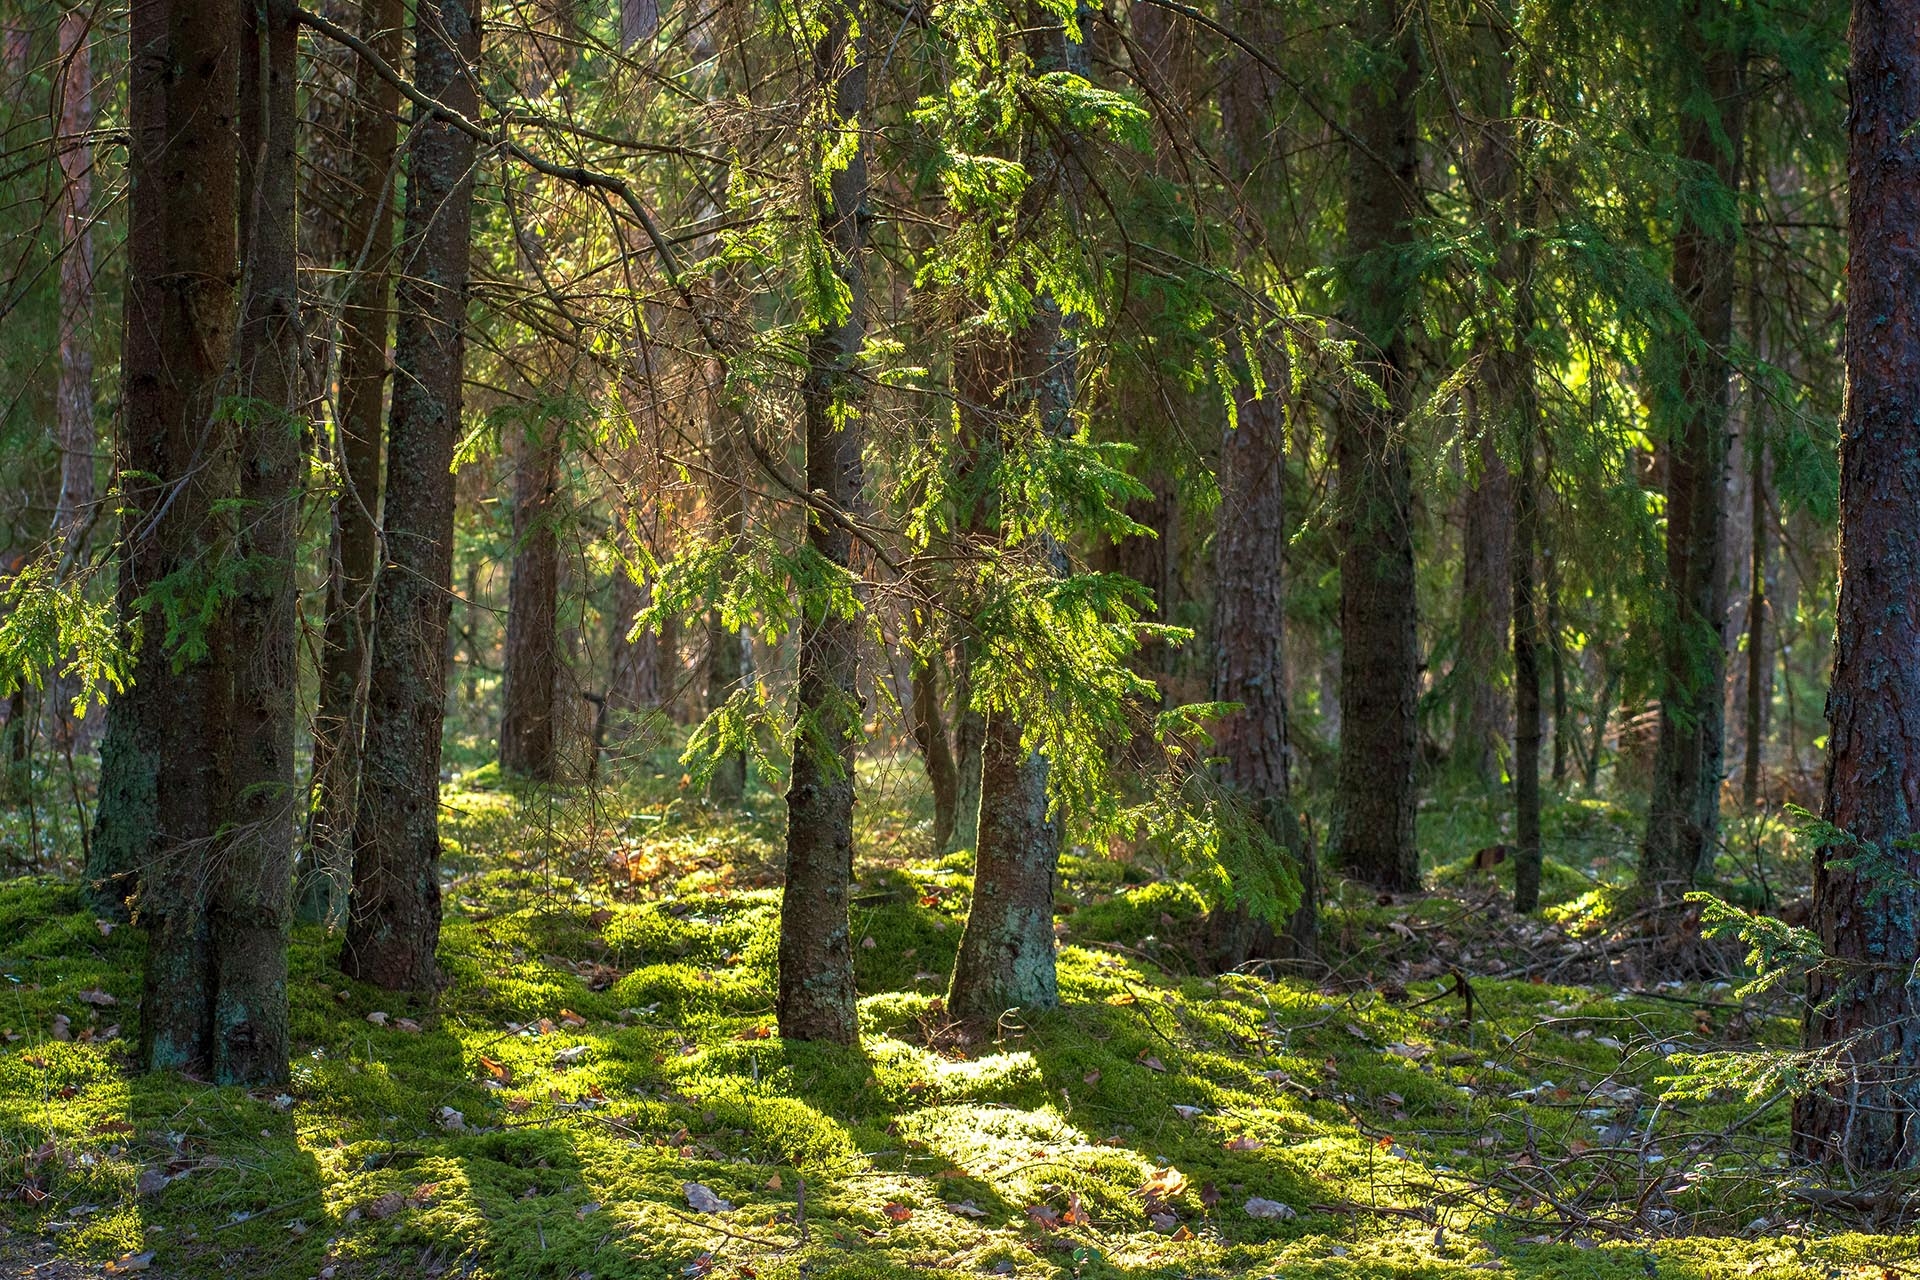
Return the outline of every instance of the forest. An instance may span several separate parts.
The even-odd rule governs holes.
[[[1607,1278],[1901,1280],[1920,1257],[1920,0],[0,0],[0,1275],[665,1280]]]

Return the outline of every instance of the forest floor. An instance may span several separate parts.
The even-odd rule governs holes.
[[[1503,912],[1504,878],[1470,871],[1470,851],[1497,838],[1494,801],[1430,806],[1422,822],[1435,892],[1392,902],[1344,888],[1328,906],[1327,966],[1310,974],[1199,976],[1182,959],[1200,902],[1175,872],[1140,859],[1070,858],[1062,888],[1061,1010],[967,1044],[939,1010],[968,899],[967,860],[931,857],[911,768],[896,762],[865,780],[855,930],[864,1037],[859,1051],[783,1042],[772,1035],[779,802],[760,790],[754,813],[717,815],[690,799],[671,768],[594,798],[502,788],[488,768],[448,784],[447,992],[429,1007],[344,980],[331,964],[337,941],[303,927],[292,951],[294,1078],[286,1093],[259,1095],[126,1071],[142,960],[138,931],[102,927],[63,880],[40,875],[0,883],[0,1275],[85,1276],[739,1278],[1009,1275],[1157,1280],[1215,1277],[1905,1277],[1920,1269],[1920,1237],[1819,1216],[1786,1163],[1784,1102],[1725,1088],[1682,1099],[1664,1092],[1688,1054],[1792,1043],[1786,1010],[1717,981],[1655,984],[1606,910],[1631,848],[1631,816],[1596,801],[1559,801],[1549,813],[1549,910],[1532,921]]]

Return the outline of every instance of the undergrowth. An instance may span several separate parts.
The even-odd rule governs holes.
[[[345,980],[331,964],[338,940],[304,927],[292,947],[295,1073],[285,1094],[261,1096],[124,1070],[138,1005],[139,932],[97,925],[65,882],[17,878],[0,889],[0,1259],[44,1241],[73,1262],[167,1276],[785,1277],[1034,1276],[1110,1277],[1357,1276],[1681,1277],[1899,1275],[1920,1252],[1913,1238],[1817,1230],[1794,1205],[1780,1098],[1662,1099],[1663,1064],[1677,1052],[1792,1041],[1792,1025],[1715,987],[1547,981],[1554,958],[1587,955],[1609,868],[1590,852],[1624,828],[1602,805],[1558,804],[1547,884],[1560,916],[1517,922],[1499,912],[1501,868],[1473,870],[1472,847],[1497,832],[1467,809],[1422,819],[1439,893],[1395,902],[1343,887],[1330,902],[1324,970],[1206,977],[1189,970],[1182,942],[1205,905],[1178,879],[1081,849],[1068,859],[1062,896],[1061,1011],[1006,1022],[991,1042],[967,1043],[939,1004],[968,904],[967,860],[925,856],[923,801],[898,761],[871,766],[854,921],[864,1034],[858,1052],[782,1041],[772,1034],[779,802],[762,789],[744,814],[714,814],[663,765],[594,796],[507,788],[481,767],[447,789],[447,993],[430,1007]]]

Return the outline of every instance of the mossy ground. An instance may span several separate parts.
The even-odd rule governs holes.
[[[1385,905],[1353,889],[1335,895],[1325,972],[1207,979],[1186,970],[1180,938],[1201,910],[1193,892],[1151,868],[1083,855],[1070,858],[1062,896],[1061,1011],[1007,1022],[993,1042],[960,1044],[938,1009],[967,904],[966,860],[928,857],[913,770],[896,760],[868,775],[855,925],[865,1040],[855,1052],[772,1037],[778,801],[762,790],[746,815],[708,813],[664,766],[589,799],[503,788],[483,769],[448,787],[447,994],[429,1007],[346,981],[331,965],[335,940],[302,928],[293,947],[294,1079],[285,1095],[261,1096],[124,1070],[136,1014],[142,942],[133,928],[103,933],[66,883],[26,877],[0,891],[0,1260],[60,1257],[104,1271],[124,1257],[163,1276],[892,1277],[996,1274],[1088,1277],[1370,1276],[1715,1277],[1907,1274],[1920,1240],[1831,1230],[1792,1208],[1779,1101],[1657,1102],[1672,1050],[1791,1039],[1792,1027],[1708,988],[1666,988],[1652,996],[1541,981],[1548,959],[1590,947],[1572,936],[1608,880],[1602,849],[1628,829],[1603,806],[1560,804],[1549,822],[1568,855],[1547,877],[1567,923],[1513,922],[1462,860],[1492,821],[1465,806],[1426,818],[1440,893]],[[736,1207],[712,1214],[689,1205],[683,1186],[698,1182]],[[1251,1196],[1295,1209],[1289,1220],[1250,1216]]]

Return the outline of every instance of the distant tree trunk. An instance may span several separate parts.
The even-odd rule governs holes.
[[[623,566],[615,572],[611,626],[611,665],[608,696],[610,709],[632,713],[658,711],[663,701],[663,681],[660,669],[658,637],[650,631],[629,640],[635,620],[648,603],[649,592]]]
[[[956,826],[956,807],[959,786],[957,769],[940,707],[936,665],[931,655],[923,655],[925,625],[919,610],[909,605],[907,622],[914,651],[909,657],[911,665],[911,704],[909,711],[913,732],[927,773],[934,806],[932,845],[935,851],[945,850]]]
[[[1920,855],[1909,840],[1920,828],[1920,733],[1913,716],[1920,703],[1920,524],[1914,520],[1913,495],[1920,487],[1920,273],[1911,247],[1920,237],[1920,162],[1909,135],[1920,114],[1920,4],[1913,0],[1856,0],[1852,24],[1851,105],[1848,118],[1849,259],[1845,350],[1847,397],[1841,440],[1839,560],[1841,571],[1832,680],[1827,705],[1830,731],[1823,817],[1849,839],[1816,852],[1812,920],[1830,960],[1809,981],[1804,1046],[1830,1056],[1843,1075],[1802,1095],[1793,1106],[1793,1146],[1798,1157],[1856,1177],[1920,1164],[1920,985],[1912,976],[1920,955]]]
[[[233,112],[237,102],[238,11],[232,0],[154,0],[134,12],[128,278],[125,296],[122,475],[141,474],[128,484],[120,590],[124,616],[145,626],[132,688],[111,703],[94,850],[107,872],[95,884],[138,876],[137,917],[148,938],[138,1061],[148,1070],[207,1069],[212,1060],[214,972],[205,907],[229,783],[233,651],[228,609],[216,606],[204,623],[172,645],[161,609],[140,610],[134,603],[165,579],[193,597],[211,590],[211,560],[229,553],[229,529],[218,505],[235,492],[231,430],[218,406],[232,342],[238,174]]]
[[[714,472],[707,485],[714,518],[736,556],[744,551],[745,508],[740,455],[732,434],[742,426],[731,410],[722,404],[718,375],[710,401],[710,436]],[[709,715],[721,709],[741,688],[745,670],[742,637],[738,630],[727,626],[719,608],[708,613],[705,682],[705,708]],[[744,800],[748,760],[744,750],[729,750],[716,762],[708,781],[709,798],[719,806],[739,806]]]
[[[225,847],[216,869],[210,918],[216,984],[212,1067],[215,1081],[254,1087],[284,1082],[289,1069],[287,955],[298,799],[295,758],[297,667],[296,532],[304,430],[298,418],[302,353],[296,236],[297,0],[265,0],[240,5],[240,224],[245,253],[245,295],[235,345],[236,389],[246,405],[239,437],[239,496],[247,506],[235,547],[243,568],[233,609],[233,761],[228,780]]]
[[[958,952],[946,1005],[953,1017],[977,1027],[993,1027],[1009,1009],[1044,1010],[1058,1006],[1053,906],[1061,829],[1049,816],[1047,759],[1024,743],[1022,726],[1004,711],[988,714],[981,754],[981,787],[972,902]],[[1071,411],[1077,389],[1078,343],[1056,298],[1040,293],[1025,324],[1012,337],[1012,380],[1004,412],[997,415],[1001,430],[1032,415],[1041,430],[1058,437],[1072,431]],[[1024,215],[1034,218],[1045,202],[1062,201],[1076,214],[1085,179],[1078,140],[1070,135],[1046,136],[1024,160],[1032,179],[1022,201]],[[1034,10],[1028,26],[1028,54],[1038,71],[1090,76],[1088,51],[1050,11]],[[1067,569],[1064,548],[1045,547],[1056,574]]]
[[[559,458],[558,427],[545,419],[531,424],[513,447],[513,555],[504,651],[504,704],[499,743],[501,768],[533,780],[546,782],[555,780],[558,742],[555,712],[559,662],[556,633],[560,566],[554,496]]]
[[[1765,627],[1767,604],[1766,578],[1769,554],[1765,443],[1756,439],[1752,445],[1750,494],[1751,508],[1750,580],[1746,616],[1746,665],[1742,797],[1744,806],[1751,811],[1759,804],[1767,707],[1771,686]]]
[[[1405,328],[1417,280],[1409,258],[1417,164],[1416,97],[1422,74],[1416,15],[1406,0],[1370,0],[1363,23],[1373,72],[1356,83],[1350,99],[1345,327],[1358,344],[1355,358],[1389,403],[1383,410],[1367,388],[1346,386],[1336,413],[1333,448],[1339,491],[1337,534],[1341,582],[1340,744],[1330,843],[1336,865],[1362,880],[1388,890],[1414,890],[1421,884],[1415,838],[1416,709],[1418,668],[1410,463],[1399,425],[1411,402],[1414,383]]]
[[[1539,768],[1542,728],[1539,664],[1540,632],[1539,604],[1535,598],[1533,569],[1538,538],[1535,415],[1530,412],[1515,423],[1519,464],[1513,487],[1515,541],[1511,571],[1512,615],[1512,648],[1515,684],[1514,705],[1516,729],[1513,776],[1515,815],[1515,911],[1527,914],[1537,909],[1542,871]],[[1532,395],[1524,396],[1527,410],[1532,410]]]
[[[1541,564],[1545,601],[1545,633],[1542,638],[1549,658],[1552,694],[1552,737],[1551,778],[1556,785],[1564,783],[1569,762],[1572,725],[1569,701],[1562,607],[1562,590],[1558,554],[1551,538],[1536,523],[1536,544]],[[1548,495],[1536,491],[1536,506]],[[1552,463],[1550,448],[1546,461],[1549,476]]]
[[[1677,398],[1665,434],[1667,536],[1665,616],[1660,653],[1661,696],[1654,773],[1638,877],[1640,888],[1656,902],[1672,901],[1711,868],[1716,851],[1724,732],[1725,478],[1730,383],[1728,357],[1736,279],[1737,218],[1700,212],[1720,207],[1717,198],[1684,200],[1674,248],[1673,283],[1691,330],[1679,339]],[[1724,9],[1719,0],[1699,0],[1683,39],[1700,67],[1699,91],[1681,123],[1680,157],[1689,185],[1709,184],[1738,195],[1745,121],[1742,56],[1708,30]]]
[[[381,445],[391,311],[398,90],[366,61],[357,59],[349,118],[348,190],[341,230],[350,273],[343,295],[339,341],[338,412],[334,448],[339,489],[333,500],[325,624],[320,654],[319,701],[313,728],[313,802],[299,896],[301,917],[339,923],[344,917],[351,873],[352,835],[360,763],[374,578],[378,564]],[[398,62],[404,38],[402,0],[362,0],[359,36],[391,66]]]
[[[792,770],[787,798],[787,861],[779,942],[778,1023],[782,1037],[853,1044],[859,1039],[849,918],[853,873],[854,756],[862,725],[857,672],[862,620],[817,600],[808,602],[802,622]],[[815,217],[849,301],[844,319],[820,329],[810,338],[803,392],[806,436],[806,489],[831,503],[831,510],[807,509],[808,546],[830,573],[851,574],[852,532],[846,516],[861,508],[863,481],[862,381],[855,372],[867,329],[865,279],[867,175],[864,142],[868,85],[865,36],[850,7],[837,3],[824,14],[824,30],[814,50],[813,84],[841,129],[849,130],[854,152],[816,196]]]
[[[447,670],[445,649],[450,610],[454,493],[451,465],[460,422],[466,304],[469,284],[474,140],[444,120],[422,115],[409,132],[405,229],[400,255],[394,385],[388,440],[385,521],[387,570],[377,579],[363,766],[356,823],[353,885],[342,967],[348,974],[389,989],[432,990],[441,979],[435,957],[440,921],[437,810]],[[473,119],[479,107],[473,77],[480,46],[479,15],[471,0],[419,0],[415,20],[415,85],[456,114]]]
[[[77,9],[62,14],[58,29],[60,94],[57,151],[62,177],[59,346],[60,370],[56,403],[56,438],[60,455],[60,488],[51,529],[64,554],[77,560],[84,547],[72,544],[87,537],[94,516],[96,443],[93,378],[94,268],[92,181],[94,116],[88,14]],[[65,738],[81,747],[89,746],[88,714],[74,720],[71,707],[80,690],[72,678],[62,677],[55,681],[55,720]],[[101,717],[89,717],[95,726]]]
[[[1482,424],[1478,445],[1477,476],[1465,499],[1459,640],[1452,674],[1455,687],[1455,722],[1452,764],[1461,775],[1489,787],[1499,781],[1508,728],[1509,705],[1503,691],[1502,666],[1511,620],[1514,498],[1507,466],[1499,450],[1496,428]]]
[[[986,729],[985,717],[971,706],[971,668],[967,641],[962,640],[953,649],[953,691],[954,719],[953,742],[956,781],[953,828],[942,848],[943,852],[972,849],[977,845],[981,775],[981,761]]]

